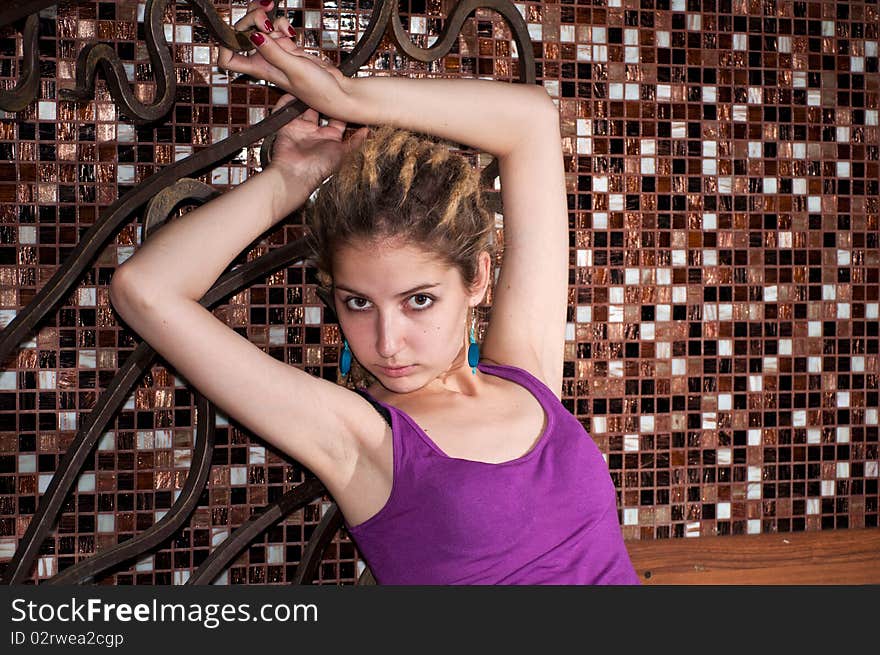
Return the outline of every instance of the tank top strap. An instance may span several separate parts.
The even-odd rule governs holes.
[[[536,395],[544,399],[552,405],[559,403],[559,399],[553,391],[539,378],[527,370],[513,365],[497,364],[491,364],[481,361],[478,365],[479,370],[485,370],[490,373],[494,373],[516,382],[530,390]]]

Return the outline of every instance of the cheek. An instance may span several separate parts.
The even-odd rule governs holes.
[[[341,332],[340,340],[344,334],[350,345],[354,346],[355,344],[362,345],[368,342],[373,331],[372,324],[356,316],[350,316],[344,320],[340,320],[339,324]]]
[[[440,351],[459,348],[464,332],[464,319],[453,313],[433,319],[422,331],[425,339],[431,339]]]

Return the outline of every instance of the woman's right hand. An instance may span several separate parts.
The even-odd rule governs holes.
[[[369,128],[364,126],[358,130],[346,141],[342,139],[346,126],[345,122],[331,118],[326,126],[320,126],[318,122],[318,113],[310,108],[281,127],[276,133],[272,151],[270,168],[280,169],[285,179],[314,188],[338,169],[344,154],[359,147],[368,134]],[[286,94],[280,97],[273,110],[277,110],[295,99],[292,95]]]
[[[266,11],[273,7],[273,2],[265,0],[249,3],[247,14],[235,24],[236,30],[243,31],[253,27],[257,30],[250,37],[256,49],[247,56],[219,46],[217,66],[266,80],[300,99],[318,112],[342,120],[350,120],[351,94],[354,81],[347,77],[334,65],[306,52],[295,43],[296,33],[285,16],[279,16],[270,22]]]

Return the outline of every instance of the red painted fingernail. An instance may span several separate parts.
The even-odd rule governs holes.
[[[271,4],[272,2],[272,0],[260,0],[260,4],[264,6],[267,6]]]
[[[255,33],[251,34],[250,39],[255,45],[261,45],[264,41],[264,36],[256,31]]]
[[[271,32],[274,29],[272,23],[267,19],[264,24],[267,31]]]
[[[295,29],[291,26],[288,26],[288,30],[289,34],[293,37],[297,36],[296,35]]]

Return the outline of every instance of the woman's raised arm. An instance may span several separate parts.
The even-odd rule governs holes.
[[[323,114],[344,121],[367,125],[385,124],[422,133],[430,134],[498,156],[509,154],[521,139],[527,138],[532,126],[551,123],[558,110],[542,86],[511,84],[479,79],[417,79],[377,76],[347,78],[337,68],[307,53],[292,40],[255,33],[252,37],[256,51],[249,57],[221,48],[218,66],[268,80],[287,91]],[[266,12],[257,8],[239,22],[241,28],[254,27],[265,30],[261,20]],[[275,20],[280,29],[285,29],[286,18]]]
[[[349,147],[356,147],[366,131],[344,143],[341,139],[344,126],[338,122],[319,128],[316,111],[310,110],[281,129],[276,136],[271,165],[232,190],[158,229],[114,274],[109,291],[116,312],[184,378],[224,412],[275,447],[294,458],[317,474],[343,507],[351,507],[351,482],[355,469],[371,465],[366,445],[378,443],[385,434],[385,422],[364,399],[339,385],[317,378],[274,358],[224,324],[198,302],[234,257],[266,230],[303,203]]]
[[[249,57],[221,49],[220,66],[272,81],[327,116],[362,124],[386,124],[436,136],[486,152],[498,157],[504,218],[504,259],[495,294],[489,328],[480,350],[483,358],[498,363],[518,366],[532,372],[557,394],[561,396],[568,276],[568,216],[558,110],[542,87],[471,79],[416,79],[374,76],[347,78],[336,67],[304,52],[291,38],[272,38],[256,32],[252,37],[256,49]],[[238,25],[263,30],[264,10],[254,9]],[[275,20],[279,32],[289,29],[285,18]]]
[[[503,262],[495,289],[489,326],[480,348],[483,359],[530,370],[561,398],[567,302],[568,264],[568,216],[558,111],[542,87],[480,80],[442,80],[372,77],[353,80],[352,104],[365,113],[360,120],[385,118],[399,127],[430,133],[488,152],[498,157],[504,225],[504,247]]]

